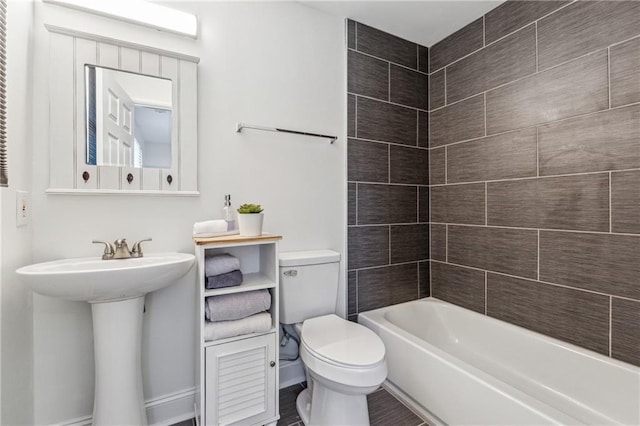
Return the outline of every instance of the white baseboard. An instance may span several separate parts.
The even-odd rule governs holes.
[[[176,423],[193,418],[193,407],[195,400],[195,388],[190,388],[148,400],[145,402],[145,406],[147,414],[148,424],[155,426],[169,426]],[[61,426],[88,426],[92,424],[92,416],[89,415],[62,422],[57,425]]]

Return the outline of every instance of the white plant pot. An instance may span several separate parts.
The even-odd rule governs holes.
[[[262,235],[263,213],[250,213],[246,214],[238,214],[238,220],[239,232],[240,236],[258,236]]]

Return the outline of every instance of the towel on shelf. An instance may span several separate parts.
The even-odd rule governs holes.
[[[240,270],[235,270],[228,273],[220,274],[221,275],[207,276],[206,278],[205,289],[215,289],[236,286],[240,285],[243,281],[243,277]]]
[[[210,322],[205,321],[204,332],[204,338],[206,341],[217,340],[245,334],[266,332],[270,330],[272,326],[271,314],[268,312],[262,312],[239,320]]]
[[[205,316],[208,321],[224,321],[241,319],[255,314],[269,310],[271,306],[271,295],[267,289],[246,292],[207,297],[205,301]]]
[[[219,219],[221,220],[211,220],[200,222],[196,222],[193,227],[193,236],[204,237],[215,236],[224,233],[228,232],[228,225],[225,220]]]
[[[225,274],[240,269],[240,263],[239,259],[227,253],[222,253],[224,254],[219,254],[205,258],[205,276],[210,277]]]

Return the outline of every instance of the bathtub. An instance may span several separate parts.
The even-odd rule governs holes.
[[[457,425],[528,425],[575,424],[608,425],[617,424],[640,425],[640,368],[601,355],[519,327],[431,298],[427,298],[358,314],[359,322],[378,334],[386,345],[389,387],[434,423]]]

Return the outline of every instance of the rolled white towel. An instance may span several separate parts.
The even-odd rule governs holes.
[[[219,219],[221,220],[211,220],[200,222],[196,222],[193,227],[193,235],[201,237],[214,236],[218,234],[225,233],[228,231],[228,226],[225,220]]]
[[[206,318],[210,321],[224,321],[241,319],[257,313],[269,310],[271,306],[271,295],[267,289],[207,297],[205,303],[205,310]]]
[[[204,337],[206,341],[217,340],[245,334],[266,332],[270,330],[272,325],[271,314],[267,311],[238,320],[211,322],[205,322],[204,333]]]
[[[220,254],[205,258],[205,277],[211,277],[229,273],[236,270],[240,270],[240,263],[239,259],[227,253],[222,253],[224,254]]]

